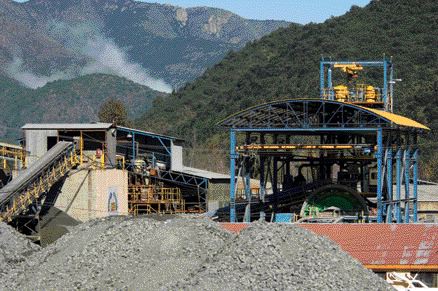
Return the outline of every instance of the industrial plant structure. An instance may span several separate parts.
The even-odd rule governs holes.
[[[418,136],[427,132],[429,128],[411,119],[393,113],[393,65],[389,59],[380,61],[332,61],[322,60],[320,66],[320,97],[316,99],[291,99],[258,105],[232,115],[219,123],[230,130],[230,222],[249,221],[260,218],[264,219],[266,213],[280,217],[282,213],[292,213],[296,218],[340,215],[352,222],[368,221],[405,223],[418,221]],[[368,84],[357,76],[363,70],[377,69],[384,71],[379,86]],[[236,182],[241,176],[245,183],[245,199],[236,199]],[[260,191],[255,195],[251,193],[250,179],[255,177],[260,181]],[[267,190],[266,185],[269,180],[273,189]],[[243,135],[242,139],[237,138],[238,133]],[[345,76],[347,80],[342,80],[339,76]],[[339,77],[334,81],[335,73]]]

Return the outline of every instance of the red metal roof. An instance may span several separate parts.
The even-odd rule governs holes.
[[[339,244],[342,249],[358,260],[367,267],[374,270],[417,270],[438,271],[438,224],[298,224],[299,226],[328,237]],[[250,226],[250,224],[229,224],[221,224],[226,229],[238,233],[243,229]]]

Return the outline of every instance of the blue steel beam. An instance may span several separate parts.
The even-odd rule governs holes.
[[[320,98],[323,98],[323,91],[325,84],[325,74],[324,69],[325,71],[324,66],[324,62],[320,62]]]
[[[377,223],[382,223],[383,221],[383,214],[382,193],[382,171],[383,148],[383,133],[381,128],[380,127],[377,131],[377,150],[376,154],[377,164]]]
[[[136,158],[136,149],[135,134],[134,132],[131,132],[132,138],[132,162],[133,164]]]
[[[397,150],[396,157],[396,199],[397,203],[395,205],[396,220],[397,224],[402,222],[401,207],[401,201],[400,203],[401,195],[401,177],[402,173],[401,169],[402,159],[402,151],[399,145]]]
[[[370,128],[364,127],[352,128],[342,127],[344,128],[330,127],[326,127],[324,128],[239,128],[233,129],[234,131],[239,132],[249,132],[247,131],[254,132],[328,132],[332,131],[343,132],[369,132],[371,133],[376,131],[376,128]]]
[[[266,189],[265,182],[265,162],[266,158],[262,156],[260,158],[260,200],[263,204],[260,211],[260,220],[264,221],[265,219],[265,214],[264,209]],[[265,141],[264,134],[260,134],[260,143],[264,145]]]
[[[236,149],[236,134],[235,132],[232,128],[230,131],[230,177],[231,175],[230,182],[230,222],[234,223],[235,221],[236,223],[236,215],[235,194],[235,189],[236,183],[235,170],[236,158],[237,156],[235,151]]]
[[[418,191],[417,187],[418,181],[418,149],[416,149],[414,150],[413,159],[413,222],[417,223],[417,212],[418,202],[417,204],[418,196]]]
[[[245,218],[245,222],[251,222],[251,195],[250,182],[251,184],[250,175],[250,160],[249,156],[246,156],[245,159],[244,167],[245,171],[245,195],[247,199],[246,213],[247,215]],[[248,131],[246,138],[246,145],[249,145],[251,141],[250,140],[250,134]]]
[[[385,151],[387,151],[387,191],[387,200],[392,201],[393,199],[393,181],[392,166],[393,168],[392,159],[393,159],[392,154],[392,148],[389,148]],[[393,208],[392,203],[387,205],[388,208],[387,213],[387,220],[386,218],[387,223],[391,223],[393,220]]]
[[[410,208],[409,201],[410,195],[409,191],[410,175],[409,173],[410,169],[410,151],[408,147],[405,151],[405,157],[404,161],[405,163],[404,167],[405,183],[405,200],[406,198],[405,207],[405,223],[409,223],[410,217],[410,211],[409,206]]]
[[[384,60],[383,65],[383,101],[385,105],[386,110],[388,110],[388,108],[386,108],[388,103],[387,102],[388,82],[387,84],[387,74],[388,64],[386,60]]]

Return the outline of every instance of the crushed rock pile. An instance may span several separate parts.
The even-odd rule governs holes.
[[[88,222],[73,228],[71,232],[53,244],[34,253],[25,260],[17,263],[13,272],[6,273],[3,277],[3,288],[10,290],[72,290],[76,289],[97,290],[272,290],[391,290],[389,285],[344,252],[333,242],[296,226],[260,223],[256,223],[239,235],[232,234],[222,229],[217,223],[204,219],[174,218],[163,222],[147,218],[131,218],[113,217]]]
[[[0,279],[8,273],[13,272],[20,264],[25,263],[28,256],[40,249],[40,247],[29,240],[7,224],[0,222]]]
[[[167,290],[306,290],[393,290],[387,283],[372,272],[366,269],[357,261],[340,249],[338,245],[332,241],[295,225],[258,223],[254,223],[252,226],[242,231],[238,238],[228,242],[224,248],[211,259],[203,264],[199,271],[188,278],[181,280],[167,287]]]

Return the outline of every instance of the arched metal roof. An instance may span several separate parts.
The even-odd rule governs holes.
[[[222,127],[253,129],[261,128],[265,129],[274,128],[335,128],[375,128],[379,127],[388,128],[400,128],[413,129],[421,131],[426,130],[430,130],[428,127],[408,118],[396,114],[342,102],[318,99],[291,99],[271,102],[251,107],[245,110],[236,113],[228,117],[219,123]]]

